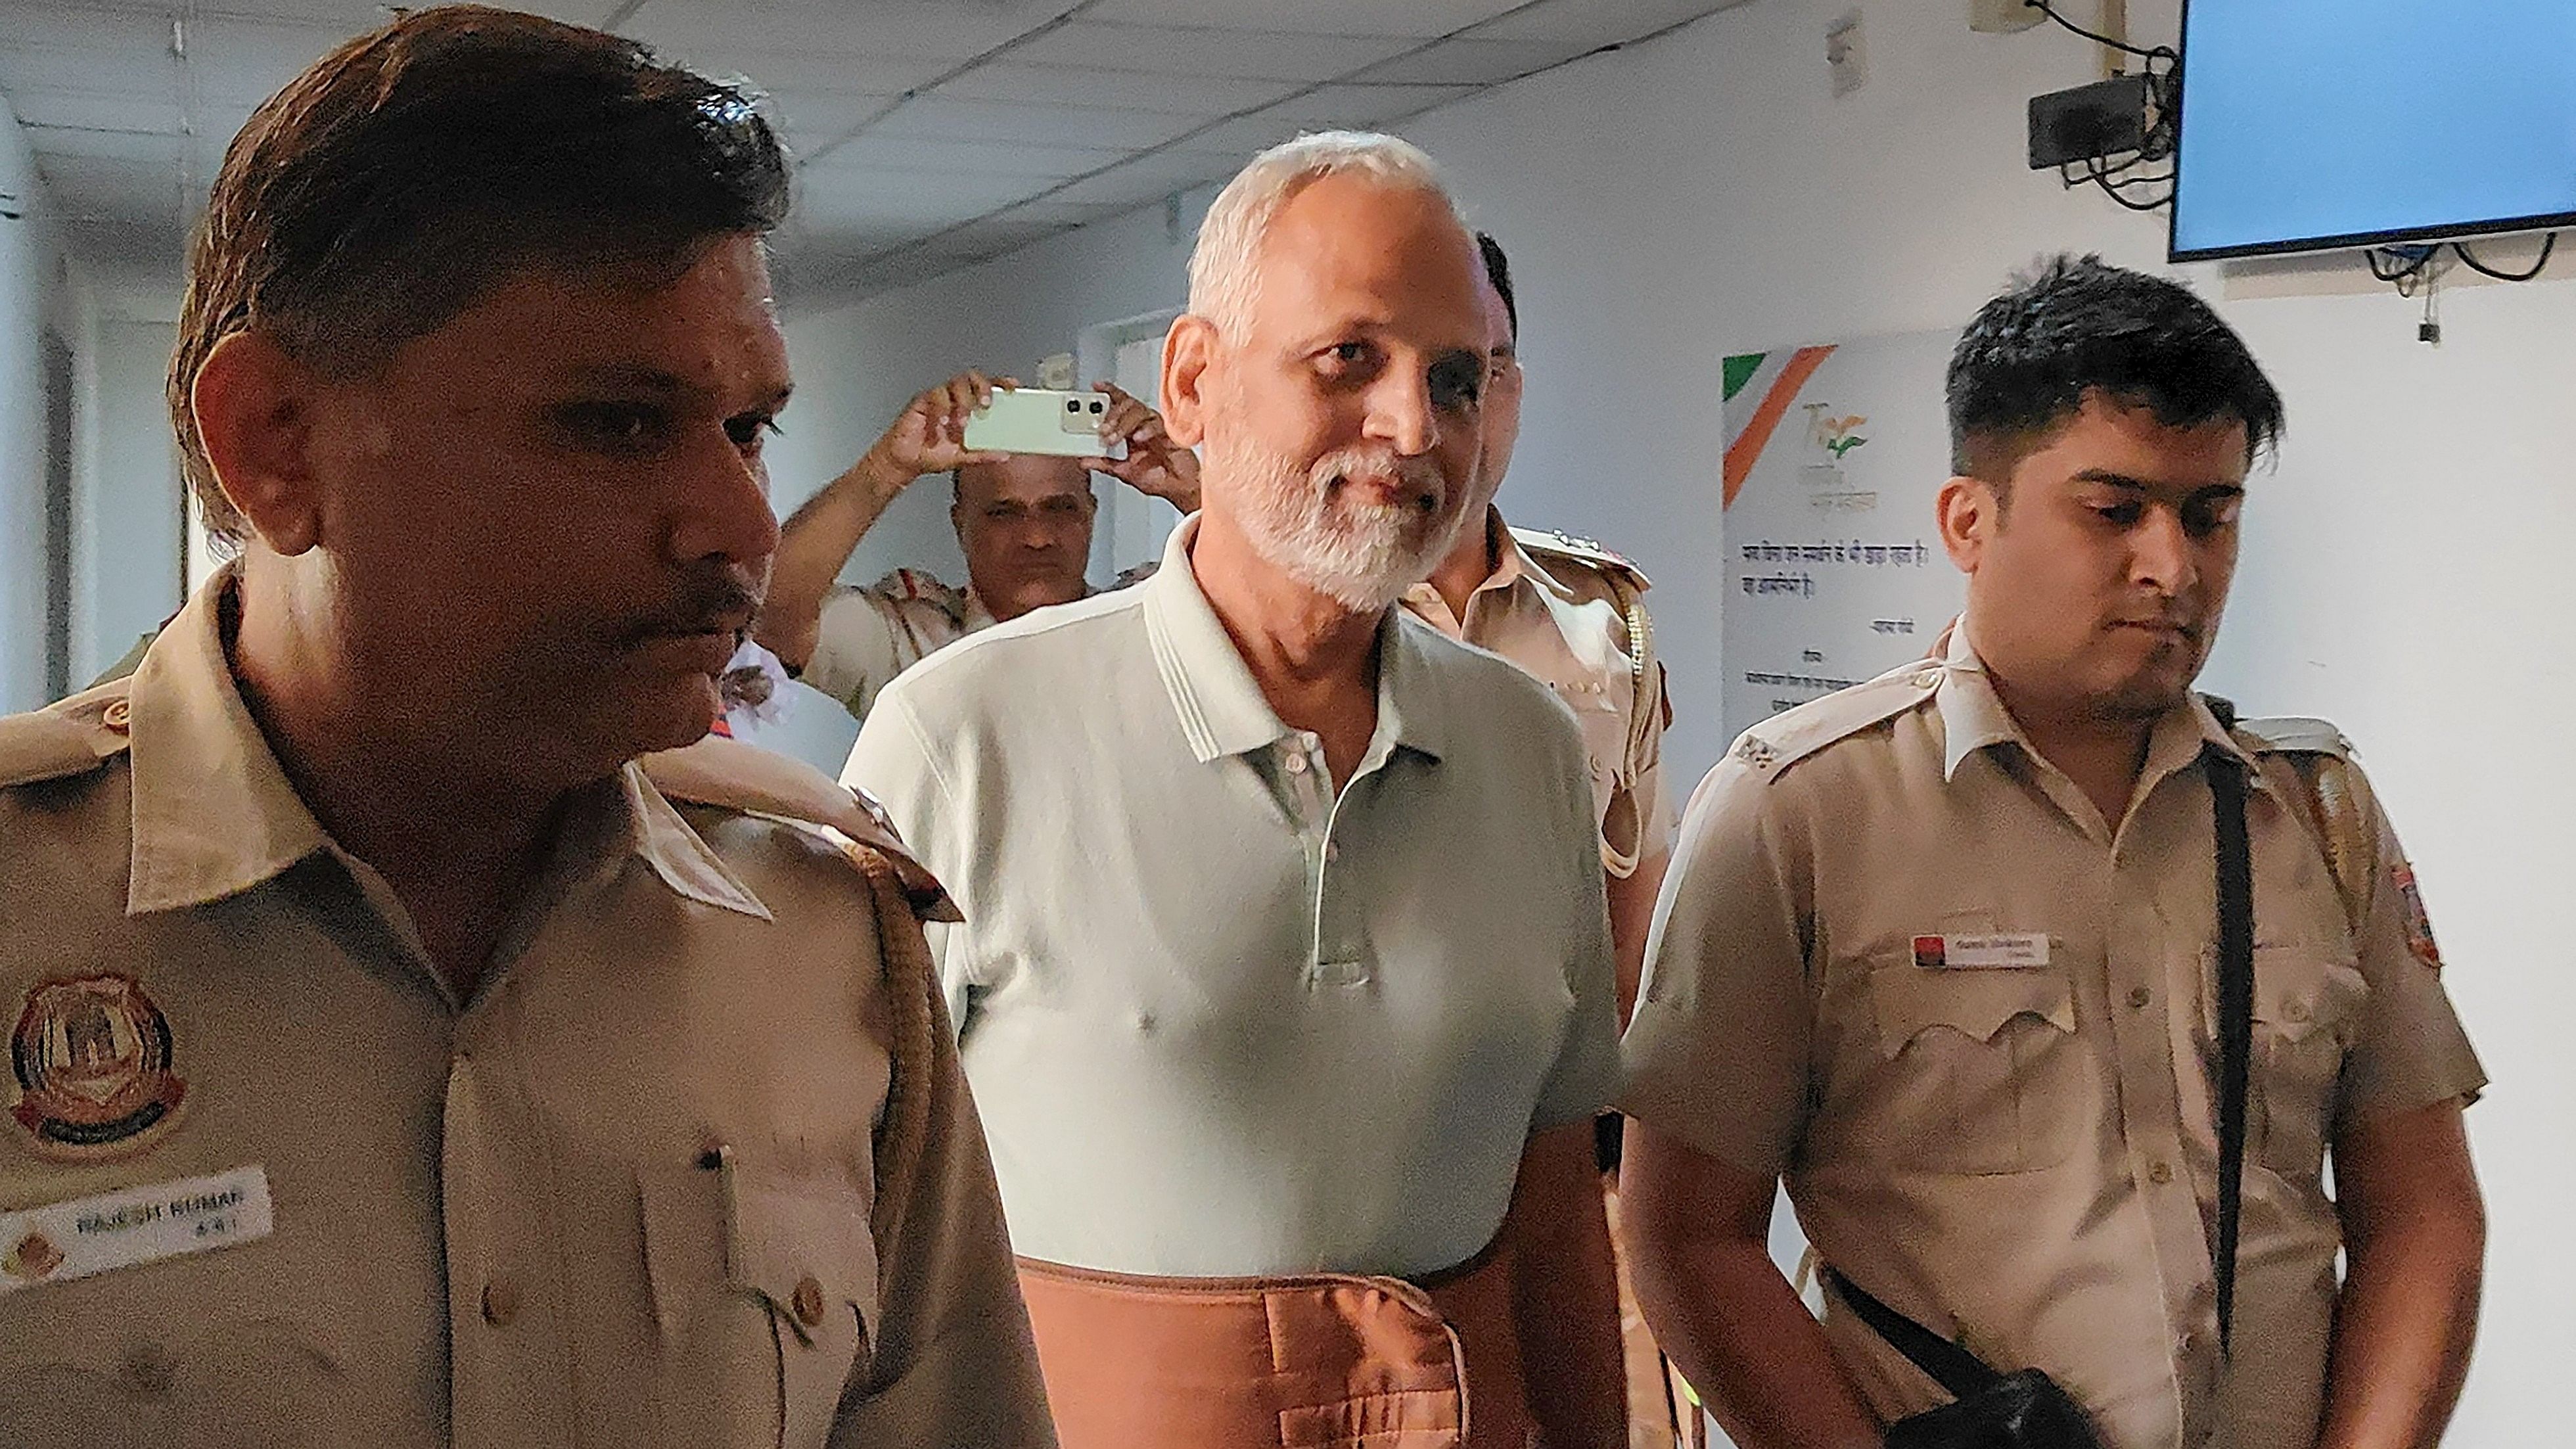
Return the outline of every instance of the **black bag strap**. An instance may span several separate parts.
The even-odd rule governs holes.
[[[1940,1336],[1861,1289],[1831,1265],[1822,1266],[1825,1280],[1881,1338],[1958,1400],[1966,1400],[1993,1387],[2004,1378],[1960,1344]]]
[[[2247,781],[2243,761],[2212,743],[2204,752],[2214,811],[2218,932],[2218,1017],[2220,1057],[2218,1116],[2217,1250],[2214,1264],[2218,1324],[2223,1358],[2231,1353],[2250,1061],[2254,978],[2252,878],[2246,810]]]

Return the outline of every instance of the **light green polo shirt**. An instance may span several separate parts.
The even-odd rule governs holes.
[[[1586,754],[1570,711],[1529,675],[1392,609],[1381,633],[1378,723],[1359,770],[1335,799],[1319,741],[1277,718],[1198,587],[1186,522],[1149,583],[1024,616],[941,651],[884,688],[843,775],[876,796],[964,910],[964,924],[931,928],[970,1081],[988,1134],[1016,1251],[1050,1261],[1128,1273],[1199,1276],[1328,1271],[1421,1274],[1473,1257],[1499,1228],[1529,1135],[1592,1118],[1618,1086],[1612,963]]]

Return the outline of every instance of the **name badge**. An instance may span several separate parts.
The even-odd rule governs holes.
[[[217,1174],[125,1189],[0,1215],[0,1294],[263,1239],[273,1232],[273,1209],[264,1166],[252,1165]]]
[[[1971,935],[1924,935],[1913,938],[1914,964],[1924,969],[2021,969],[2045,967],[2050,963],[2050,936],[2045,933],[1991,933]]]

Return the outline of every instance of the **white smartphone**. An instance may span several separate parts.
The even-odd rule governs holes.
[[[1097,456],[1124,457],[1124,442],[1108,443],[1097,432],[1109,408],[1109,398],[1102,392],[1025,388],[1013,390],[996,387],[988,405],[971,416],[964,433],[964,445],[976,451],[1082,457]]]

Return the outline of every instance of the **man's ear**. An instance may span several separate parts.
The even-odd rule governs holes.
[[[1165,339],[1161,386],[1165,430],[1174,442],[1183,447],[1195,447],[1204,440],[1206,399],[1202,391],[1218,344],[1217,328],[1211,319],[1186,313],[1173,323]]]
[[[2002,500],[1994,484],[1971,476],[1953,476],[1944,484],[1936,498],[1936,516],[1945,550],[1960,572],[1974,576],[1981,562],[1983,549],[2000,521]]]
[[[199,369],[189,396],[199,437],[218,486],[252,531],[269,548],[286,557],[301,554],[322,542],[322,501],[313,463],[313,425],[318,378],[271,340],[251,330],[221,338]]]

